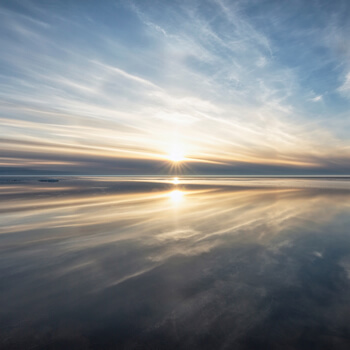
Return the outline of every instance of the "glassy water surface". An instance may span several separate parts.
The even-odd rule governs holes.
[[[8,178],[2,177],[0,183],[0,348],[9,349],[350,349],[350,183],[349,179],[189,178],[116,178],[108,177]]]

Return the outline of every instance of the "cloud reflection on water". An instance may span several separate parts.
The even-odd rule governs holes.
[[[29,326],[47,337],[43,325],[49,325],[52,338],[59,323],[68,319],[78,327],[90,345],[105,333],[107,343],[132,348],[145,344],[162,347],[161,338],[167,339],[175,346],[201,347],[201,340],[209,337],[214,345],[230,344],[245,349],[256,336],[258,346],[273,341],[264,332],[264,323],[273,327],[274,317],[283,317],[280,328],[274,331],[281,345],[294,341],[285,331],[289,329],[300,335],[307,320],[314,322],[313,332],[325,326],[330,318],[336,323],[330,339],[348,335],[350,328],[339,329],[348,321],[350,282],[347,269],[350,253],[348,232],[350,204],[350,187],[347,179],[329,180],[293,179],[179,179],[175,185],[172,178],[140,178],[61,178],[59,183],[43,184],[34,179],[21,179],[18,184],[1,181],[0,227],[1,255],[0,276],[5,282],[1,298],[4,305],[0,319],[2,325],[30,318],[30,323],[23,322],[20,331],[22,335]],[[1,327],[2,338],[16,343],[17,331],[11,336]],[[289,310],[291,302],[296,303],[293,310]],[[30,345],[34,341],[23,336]],[[301,316],[305,308],[308,316]],[[321,340],[313,335],[315,343]]]

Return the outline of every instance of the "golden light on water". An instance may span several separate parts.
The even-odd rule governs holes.
[[[172,202],[177,203],[181,202],[181,201],[183,197],[183,192],[179,190],[174,190],[169,193],[169,196]]]
[[[180,183],[179,178],[178,177],[174,177],[172,181],[173,184],[176,185]]]

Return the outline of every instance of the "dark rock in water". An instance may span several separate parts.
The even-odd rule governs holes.
[[[37,181],[41,182],[59,182],[59,180],[57,179],[41,179]]]

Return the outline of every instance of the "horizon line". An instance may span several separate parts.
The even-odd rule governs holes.
[[[92,174],[31,174],[0,174],[0,177],[64,177],[68,176],[77,177],[81,176],[92,177],[181,177],[242,177],[277,177],[275,178],[284,177],[300,177],[298,178],[307,177],[342,177],[350,177],[350,174],[342,175],[333,174],[327,175],[323,174],[309,175],[311,174],[299,175],[295,175],[291,174],[281,175],[268,174],[266,175],[260,174],[256,175],[250,174],[240,175],[228,174],[217,174],[213,175],[203,174],[200,175],[196,174],[191,175],[189,174],[184,175],[158,174],[148,174],[144,175],[140,174],[129,174],[125,175],[119,174],[100,174],[96,175]]]

